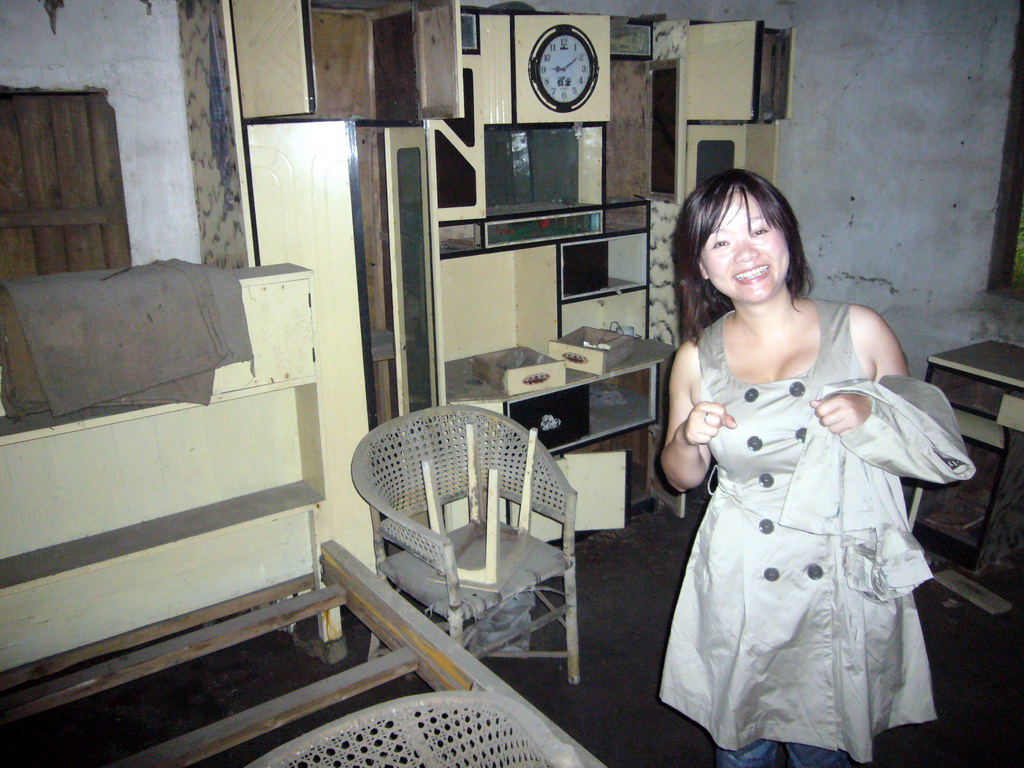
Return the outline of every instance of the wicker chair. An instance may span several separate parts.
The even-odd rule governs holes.
[[[367,708],[321,727],[285,744],[252,763],[246,768],[306,768],[311,765],[326,768],[365,768],[369,766],[422,766],[426,768],[582,768],[582,761],[573,747],[559,740],[535,712],[505,696],[482,691],[445,691],[397,699]]]
[[[351,464],[355,487],[371,507],[377,570],[399,589],[446,620],[449,634],[476,655],[557,656],[566,657],[570,683],[580,682],[574,549],[576,494],[547,450],[523,426],[506,417],[474,406],[447,406],[417,411],[382,424],[365,436],[357,447]],[[526,592],[535,594],[548,611],[509,637],[500,637],[497,643],[472,642],[477,629]],[[555,619],[565,628],[566,651],[506,650],[513,644]],[[562,524],[561,549],[529,534],[531,514],[541,514]],[[549,587],[540,584],[560,577],[564,588],[559,606],[548,597]],[[445,512],[463,515],[469,522],[449,532]],[[513,525],[501,520],[502,512],[514,511],[517,504],[520,512]],[[428,519],[429,525],[412,518]]]

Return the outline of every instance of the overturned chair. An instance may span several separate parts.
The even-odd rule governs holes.
[[[547,450],[536,440],[536,430],[530,431],[507,417],[474,406],[445,406],[414,412],[379,425],[361,440],[352,459],[354,485],[371,507],[377,570],[397,588],[446,620],[449,634],[476,655],[555,656],[566,657],[570,683],[580,682],[574,549],[576,494]],[[565,629],[565,651],[508,650],[535,631],[557,619]],[[515,622],[511,632],[496,632],[496,639],[483,640],[482,630],[535,595],[547,610],[535,619]],[[563,525],[560,549],[530,535],[532,514],[543,515]],[[548,597],[554,590],[544,583],[558,577],[562,580],[561,602]]]

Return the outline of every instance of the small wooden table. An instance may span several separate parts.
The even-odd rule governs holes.
[[[1024,348],[1003,342],[986,341],[929,356],[926,380],[943,390],[953,406],[960,428],[977,471],[971,480],[947,486],[920,485],[916,488],[910,515],[914,534],[926,549],[975,571],[1024,545]]]

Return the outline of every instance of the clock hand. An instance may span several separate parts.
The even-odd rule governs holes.
[[[566,69],[571,66],[578,60],[582,58],[582,54],[579,54],[566,64],[563,70]]]
[[[552,68],[557,72],[564,72],[578,60],[583,57],[581,53],[561,67],[557,66],[557,65]]]

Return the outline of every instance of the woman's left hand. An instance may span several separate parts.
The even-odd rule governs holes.
[[[850,431],[863,424],[872,413],[871,399],[863,395],[847,394],[838,394],[821,400],[815,400],[810,403],[821,425],[825,427],[832,433],[842,437]]]

